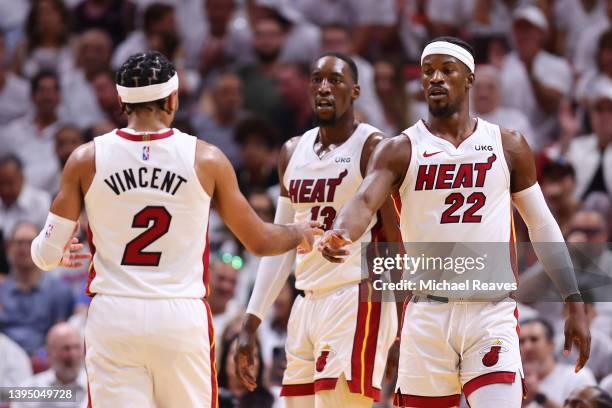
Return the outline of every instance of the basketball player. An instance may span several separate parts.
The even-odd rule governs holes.
[[[367,229],[371,217],[391,192],[398,191],[401,198],[401,233],[406,242],[505,242],[508,254],[514,238],[511,223],[511,204],[515,205],[528,227],[536,254],[572,310],[565,324],[565,351],[569,351],[573,342],[581,349],[575,370],[583,367],[589,355],[590,337],[571,262],[559,228],[548,208],[536,179],[534,160],[524,137],[518,133],[469,116],[469,93],[474,81],[474,61],[472,48],[462,40],[442,36],[426,46],[421,56],[422,82],[429,109],[428,121],[420,121],[398,136],[382,141],[374,152],[364,181],[356,194],[335,219],[334,230],[325,232],[319,247],[329,261],[341,262],[348,246]],[[521,406],[522,388],[522,373],[514,302],[504,292],[499,299],[504,301],[469,303],[423,291],[416,291],[406,306],[401,331],[400,356],[395,404],[404,407],[458,407],[462,390],[472,408],[517,408]],[[537,243],[561,243],[553,246]],[[507,271],[512,274],[509,261]]]
[[[372,288],[367,277],[362,276],[359,246],[364,242],[389,239],[399,241],[396,211],[391,198],[380,209],[379,218],[373,213],[365,228],[352,245],[353,254],[344,265],[335,265],[326,261],[318,251],[296,256],[295,251],[261,260],[256,281],[239,340],[239,352],[236,357],[237,375],[248,389],[254,389],[256,382],[252,370],[256,330],[281,290],[296,260],[296,287],[305,293],[294,302],[289,321],[286,348],[287,363],[281,393],[288,408],[339,407],[372,407],[372,400],[378,400],[388,352],[397,337],[397,313],[393,302],[371,301]],[[356,120],[353,106],[360,93],[357,68],[352,59],[340,53],[327,53],[316,59],[311,71],[310,102],[320,125],[286,142],[281,152],[278,168],[281,190],[275,222],[318,221],[330,229],[336,214],[355,193],[361,182],[372,151],[384,137],[378,129]],[[388,370],[394,370],[392,360]]]
[[[204,298],[208,295],[208,250],[207,229],[210,201],[214,197],[220,216],[248,250],[263,255],[282,253],[299,245],[306,251],[313,240],[313,223],[298,223],[284,226],[262,223],[239,191],[234,171],[226,157],[215,147],[170,127],[178,108],[178,77],[172,64],[157,51],[132,55],[117,72],[117,87],[122,106],[128,115],[128,128],[112,131],[77,149],[69,158],[62,174],[60,190],[53,203],[44,228],[32,244],[31,253],[35,262],[41,269],[48,270],[60,264],[73,264],[79,261],[72,252],[79,244],[74,241],[64,249],[72,236],[83,202],[89,219],[89,238],[93,256],[86,292],[92,296],[85,332],[86,358],[89,386],[90,406],[114,407],[214,407],[218,406],[214,350],[214,338],[210,309]]]

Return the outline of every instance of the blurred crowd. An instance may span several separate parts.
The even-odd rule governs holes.
[[[612,407],[612,302],[612,255],[610,240],[612,225],[612,0],[45,0],[0,0],[0,239],[0,385],[66,386],[74,390],[80,407],[87,394],[82,335],[89,299],[83,294],[88,269],[57,269],[44,274],[30,260],[29,247],[46,217],[53,196],[58,190],[60,172],[74,148],[98,135],[126,126],[126,117],[119,107],[113,73],[129,55],[146,50],[158,50],[175,62],[180,79],[180,108],[174,126],[218,146],[234,164],[241,189],[262,220],[273,221],[278,193],[277,152],[284,141],[315,126],[308,90],[310,62],[321,52],[336,51],[351,55],[358,67],[361,95],[356,104],[358,117],[392,137],[428,114],[420,82],[419,54],[427,40],[449,34],[467,40],[475,49],[477,68],[471,106],[474,115],[523,133],[536,156],[539,179],[548,203],[568,242],[586,247],[573,261],[591,277],[587,306],[593,341],[588,367],[576,375],[571,364],[574,358],[561,355],[564,306],[559,302],[529,302],[519,305],[522,322],[520,336],[526,383],[531,393],[524,406],[537,407],[534,395],[542,394],[559,406]],[[217,338],[220,407],[260,407],[283,406],[278,397],[285,362],[284,347],[288,317],[297,292],[290,279],[259,331],[258,390],[249,393],[233,376],[233,343],[253,285],[259,259],[245,251],[212,210],[209,230],[212,253],[210,302]],[[553,288],[533,256],[521,257],[521,289],[532,298]],[[87,241],[87,218],[82,215],[80,237]],[[528,240],[525,227],[517,223],[518,238]]]

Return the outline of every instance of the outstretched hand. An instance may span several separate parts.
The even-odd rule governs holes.
[[[297,247],[297,252],[300,254],[304,254],[312,251],[314,242],[316,236],[323,234],[322,226],[319,222],[311,221],[301,222],[292,224],[297,227],[301,232],[303,237],[301,243]]]
[[[78,268],[83,266],[85,261],[91,259],[91,254],[87,253],[80,253],[84,246],[78,239],[76,236],[79,230],[80,223],[78,221],[73,232],[73,237],[69,241],[64,248],[64,252],[61,260],[60,265],[65,267],[72,268]]]
[[[353,242],[346,236],[347,234],[341,230],[327,230],[319,242],[318,249],[322,254],[324,258],[333,263],[343,263],[349,254],[349,250],[346,248]]]

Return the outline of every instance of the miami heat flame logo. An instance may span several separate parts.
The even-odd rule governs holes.
[[[508,349],[502,345],[504,343],[500,340],[496,340],[495,344],[487,348],[483,349],[479,354],[484,354],[482,361],[483,365],[487,367],[491,367],[498,363],[499,359],[500,353],[508,351]]]
[[[326,366],[327,360],[330,354],[330,350],[331,351],[327,345],[321,352],[321,353],[318,358],[317,358],[315,367],[317,372],[322,372]]]

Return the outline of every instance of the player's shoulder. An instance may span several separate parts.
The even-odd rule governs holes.
[[[221,150],[221,149],[214,145],[200,139],[196,139],[196,163],[203,164],[219,164],[229,160]]]
[[[518,130],[500,127],[500,132],[502,143],[504,150],[509,149],[514,149],[526,146],[528,146],[525,136],[520,132]]]

